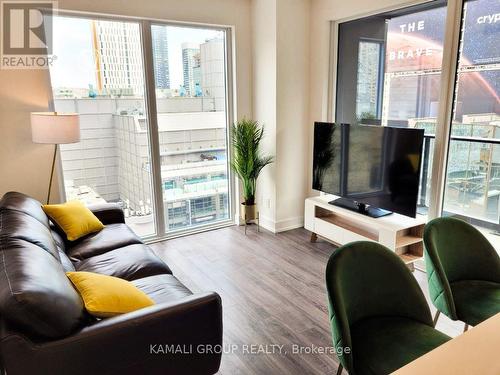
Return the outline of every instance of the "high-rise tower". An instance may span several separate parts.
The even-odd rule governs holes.
[[[121,22],[100,20],[96,21],[91,21],[92,35],[96,73],[97,89],[99,94],[128,95],[137,95],[142,96],[144,92],[143,68],[139,25],[136,24]]]
[[[196,92],[196,84],[201,85],[201,74],[200,67],[201,63],[200,56],[200,45],[193,43],[183,43],[182,46],[183,70],[184,86],[188,96],[194,96]]]
[[[159,25],[152,25],[152,37],[153,59],[155,78],[155,85],[157,89],[170,89],[169,63],[168,50],[167,27]]]

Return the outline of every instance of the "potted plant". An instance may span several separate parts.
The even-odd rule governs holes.
[[[273,156],[262,156],[260,150],[260,143],[264,134],[264,127],[259,125],[257,121],[244,119],[233,124],[231,140],[234,152],[233,159],[231,163],[232,168],[241,181],[243,189],[243,197],[244,201],[241,204],[241,215],[244,220],[248,221],[256,219],[256,211],[255,196],[257,179],[260,173],[265,166],[273,162]]]

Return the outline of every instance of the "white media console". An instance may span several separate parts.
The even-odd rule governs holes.
[[[413,269],[413,262],[423,257],[423,242],[422,237],[425,223],[424,219],[415,219],[394,213],[390,215],[378,218],[373,218],[327,203],[339,197],[332,195],[323,195],[306,199],[305,204],[305,220],[304,227],[312,233],[310,241],[314,242],[319,236],[337,245],[343,245],[350,242],[363,240],[377,242],[392,250],[408,265]]]

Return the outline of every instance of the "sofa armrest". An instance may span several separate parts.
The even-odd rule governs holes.
[[[114,203],[98,203],[94,204],[88,205],[88,207],[94,214],[104,225],[116,223],[125,223],[125,220],[123,211],[118,204]]]
[[[214,292],[192,295],[171,303],[159,304],[130,313],[103,320],[69,337],[60,340],[38,344],[34,344],[25,338],[15,334],[4,337],[1,342],[1,352],[3,363],[9,375],[26,374],[91,374],[95,373],[118,374],[215,374],[220,366],[222,338],[222,308],[220,296]]]

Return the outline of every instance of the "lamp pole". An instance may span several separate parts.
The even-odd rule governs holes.
[[[55,144],[54,148],[54,152],[52,162],[51,172],[50,177],[46,204],[49,204],[50,202],[51,189],[53,178],[55,166],[55,164],[57,153],[58,144]]]
[[[54,176],[55,164],[57,156],[58,144],[65,144],[80,142],[80,128],[79,115],[75,113],[41,112],[31,112],[31,119],[32,141],[35,143],[54,145],[54,150],[51,167],[46,204],[50,204],[51,189]]]

